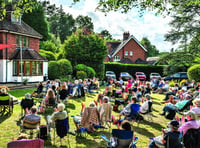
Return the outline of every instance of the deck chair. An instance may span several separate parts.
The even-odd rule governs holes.
[[[3,116],[5,114],[12,113],[13,111],[13,98],[8,95],[1,95],[0,98],[0,116]]]
[[[69,128],[69,121],[68,117],[63,120],[56,120],[56,122],[55,126],[56,130],[54,128],[54,144],[55,142],[55,130],[57,134],[60,138],[60,142],[62,146],[62,137],[63,139],[66,135],[67,137],[67,134],[69,130],[70,126]]]
[[[20,140],[12,141],[8,142],[7,147],[10,148],[43,148],[44,144],[44,140],[40,139],[30,139],[26,140]]]
[[[56,107],[57,105],[57,103],[56,98],[50,98],[48,104],[47,103],[44,107],[44,112],[46,112],[46,109],[52,108],[52,109]]]
[[[132,140],[134,139],[133,131],[129,131],[116,129],[113,129],[112,132],[112,136],[111,140],[108,140],[105,135],[100,135],[100,137],[104,139],[107,143],[108,141],[108,147],[117,148],[136,148],[136,145],[138,138],[135,138],[137,140]],[[115,141],[112,139],[116,139]]]
[[[152,102],[150,100],[148,103],[148,111],[146,113],[142,113],[142,115],[144,115],[145,118],[146,116],[148,121],[153,121],[152,115],[153,117],[152,110]]]
[[[27,120],[23,120],[22,122],[21,120],[20,131],[23,132],[25,131],[26,133],[26,130],[30,130],[30,134],[31,132],[32,134],[33,130],[37,130],[38,136],[41,136],[38,134],[40,134],[39,130],[41,129],[39,129],[40,125],[40,121],[34,122],[29,121]]]

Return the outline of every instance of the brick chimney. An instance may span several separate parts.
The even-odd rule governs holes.
[[[124,32],[123,35],[123,41],[128,39],[130,35],[130,33],[128,32]]]

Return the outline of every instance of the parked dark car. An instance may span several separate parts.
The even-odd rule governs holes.
[[[112,71],[106,71],[106,82],[108,79],[112,79],[116,80],[116,74]]]
[[[120,75],[120,76],[124,82],[125,81],[131,80],[132,77],[129,73],[125,72],[121,72]]]
[[[165,82],[166,81],[173,80],[179,80],[180,78],[180,80],[184,79],[188,79],[187,72],[180,72],[173,74],[174,75],[164,77]]]

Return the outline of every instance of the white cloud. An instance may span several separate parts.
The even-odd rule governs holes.
[[[128,14],[123,14],[119,12],[109,12],[105,17],[105,14],[99,11],[95,11],[97,5],[97,1],[95,0],[86,0],[82,1],[71,7],[70,8],[72,1],[67,3],[66,5],[66,1],[58,0],[51,0],[51,4],[55,3],[59,5],[62,4],[63,6],[64,11],[73,15],[73,17],[77,17],[79,15],[87,15],[92,18],[92,20],[94,24],[94,30],[95,32],[99,32],[104,29],[108,30],[113,36],[114,38],[118,39],[122,39],[122,35],[124,31],[128,31],[133,35],[140,41],[143,37],[148,37],[152,44],[156,46],[160,51],[169,51],[172,47],[171,43],[167,42],[164,41],[164,35],[171,29],[168,25],[169,22],[171,18],[169,17],[164,18],[161,16],[156,16],[151,12],[147,12],[141,17],[139,17],[139,13],[135,10],[134,9],[127,13]]]

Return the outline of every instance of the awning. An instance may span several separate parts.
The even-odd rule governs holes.
[[[0,49],[4,49],[10,47],[15,46],[15,44],[0,44]]]

